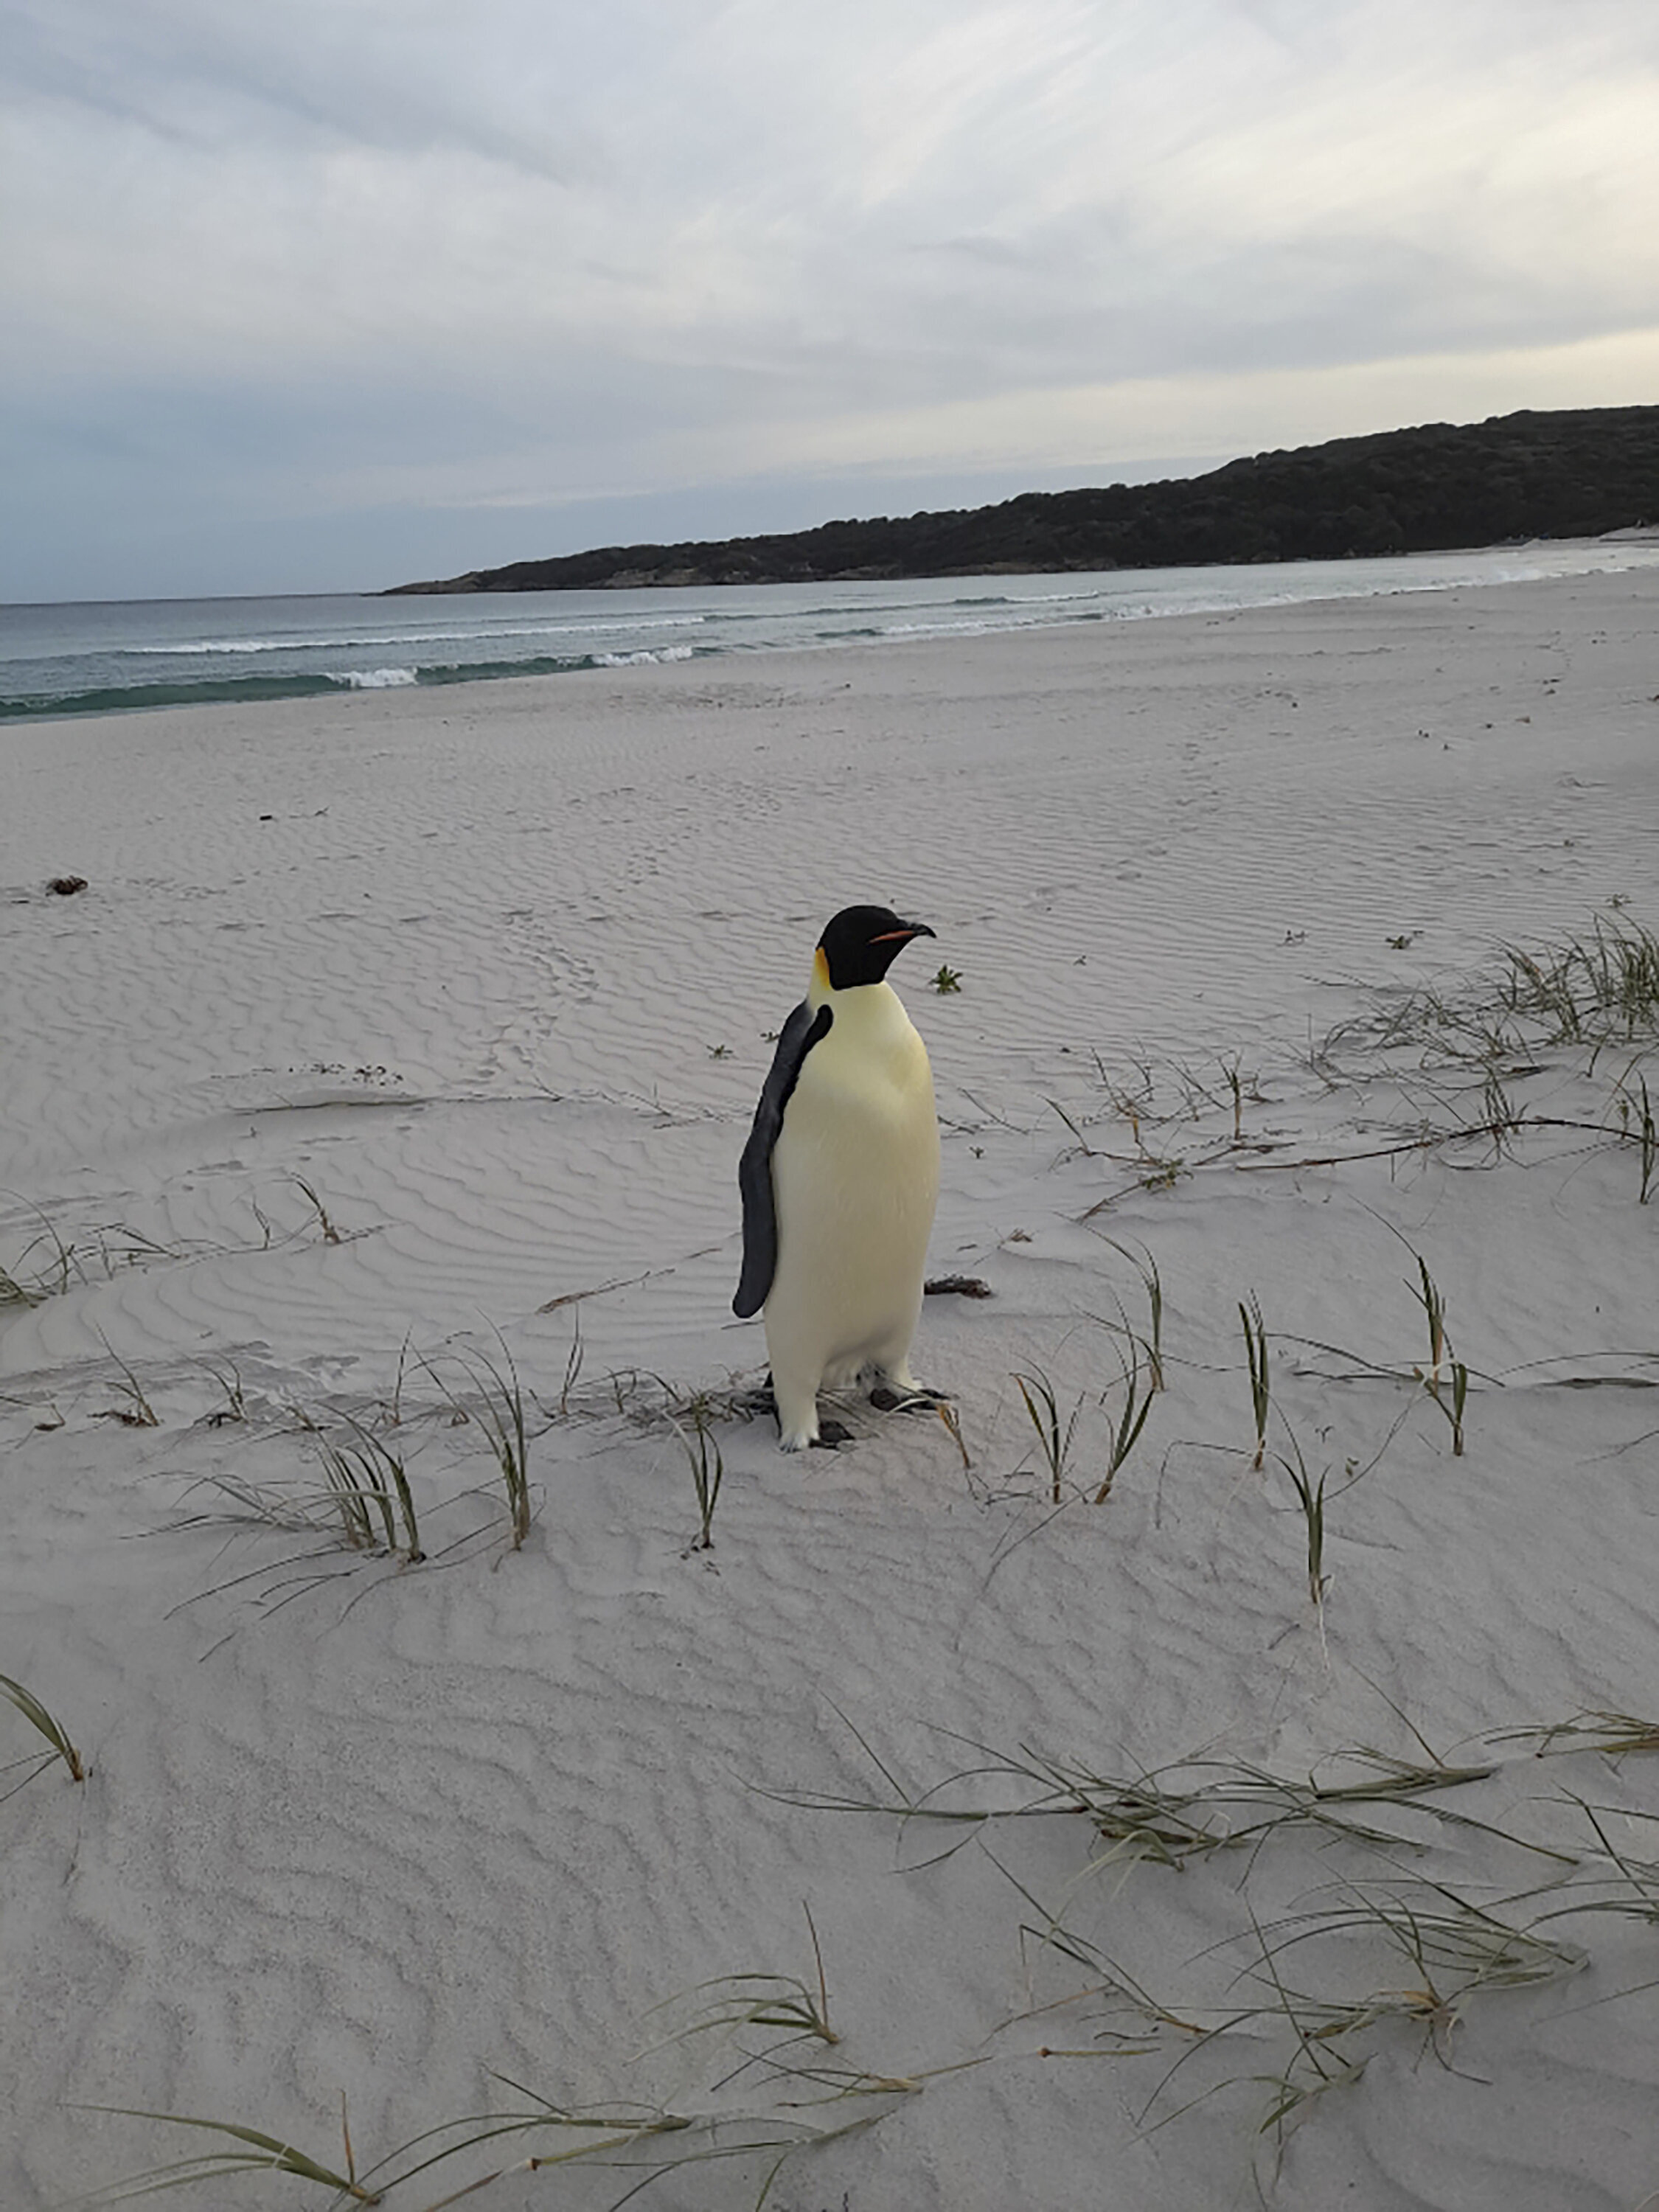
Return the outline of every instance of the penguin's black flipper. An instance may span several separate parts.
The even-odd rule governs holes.
[[[744,1255],[740,1281],[732,1303],[735,1315],[746,1319],[760,1310],[769,1292],[776,1265],[777,1241],[775,1204],[771,1173],[771,1155],[782,1126],[783,1116],[808,1053],[828,1032],[835,1017],[827,1002],[813,1015],[805,1000],[792,1012],[781,1034],[739,1165],[738,1178],[743,1209]]]

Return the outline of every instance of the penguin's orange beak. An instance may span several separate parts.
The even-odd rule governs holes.
[[[936,933],[927,925],[918,923],[904,924],[901,928],[875,936],[869,940],[872,944],[883,944],[891,942],[905,942],[921,937],[934,937]]]

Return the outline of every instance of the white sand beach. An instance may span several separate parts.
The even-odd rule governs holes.
[[[0,1668],[50,1707],[86,1760],[0,1773],[0,2206],[37,2212],[235,2142],[87,2106],[137,2108],[262,2130],[403,2212],[470,2188],[479,2208],[609,2207],[656,2171],[647,2203],[770,2212],[1629,2211],[1659,2198],[1659,1195],[1648,1098],[1655,1006],[1593,1016],[1578,1042],[1514,1021],[1495,1059],[1425,1013],[1423,991],[1497,1025],[1503,948],[1622,942],[1659,918],[1659,571],[1200,617],[13,726],[0,734]],[[980,1278],[993,1295],[927,1298],[914,1361],[958,1420],[843,1407],[854,1443],[789,1458],[739,1401],[765,1371],[761,1326],[735,1322],[738,1156],[772,1048],[831,913],[869,899],[933,925],[891,975],[933,1056],[945,1151],[930,1273]],[[405,1473],[423,1559],[345,1544],[333,1467]],[[354,2200],[292,2173],[215,2173],[178,2201],[258,2212]],[[515,1547],[490,1431],[521,1385],[532,1527]],[[725,1469],[705,1550],[690,1468],[702,1420]],[[1269,1401],[1260,1454],[1240,1303],[1267,1332]],[[1064,1463],[1048,1466],[1016,1377],[1054,1394]],[[46,1747],[0,1702],[0,1767]],[[492,2112],[543,2123],[471,2144]],[[1449,1332],[1435,1365],[1425,1290]]]

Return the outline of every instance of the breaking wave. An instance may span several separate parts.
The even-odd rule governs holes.
[[[0,721],[200,704],[253,702],[424,685],[449,684],[531,676],[546,676],[694,659],[714,648],[675,646],[619,653],[591,652],[489,661],[460,661],[322,672],[181,678],[128,685],[103,685],[57,694],[35,692],[0,697]]]

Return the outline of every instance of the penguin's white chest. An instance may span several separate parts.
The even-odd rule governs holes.
[[[902,1366],[920,1310],[926,1255],[939,1189],[939,1141],[931,1072],[925,1047],[896,995],[885,983],[835,995],[833,1027],[807,1056],[786,1111],[772,1160],[778,1224],[778,1265],[767,1308],[768,1334],[776,1353],[784,1340],[830,1382],[867,1360]]]

